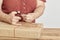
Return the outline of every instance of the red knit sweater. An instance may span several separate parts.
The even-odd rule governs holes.
[[[35,10],[37,2],[36,4],[36,0],[3,0],[2,9],[2,11],[8,14],[9,13],[13,11],[20,11],[22,15],[23,12],[25,14],[33,12]],[[44,1],[45,3],[45,0],[41,0]],[[21,14],[17,15],[20,16],[20,15]]]

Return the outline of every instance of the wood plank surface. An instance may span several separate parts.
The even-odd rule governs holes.
[[[44,28],[41,35],[41,39],[44,40],[60,40],[60,28]]]

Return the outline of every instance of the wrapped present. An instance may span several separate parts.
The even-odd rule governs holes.
[[[22,25],[21,26],[16,28],[15,31],[15,37],[19,37],[28,38],[34,38],[39,39],[41,35],[41,30],[43,26],[42,24],[30,23],[21,23]]]
[[[5,36],[10,37],[14,37],[14,30],[15,26],[2,22],[0,22],[0,36]]]
[[[0,36],[13,37],[20,38],[18,37],[23,38],[30,38],[39,39],[41,35],[41,31],[43,26],[41,23],[29,23],[21,22],[17,24],[22,24],[20,25],[16,25],[18,26],[9,24],[8,23],[0,22]]]

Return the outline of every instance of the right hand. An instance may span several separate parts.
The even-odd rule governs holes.
[[[16,25],[17,25],[17,23],[20,19],[21,21],[21,17],[16,16],[14,15],[18,13],[14,11],[9,14],[10,18],[9,20],[11,24]]]

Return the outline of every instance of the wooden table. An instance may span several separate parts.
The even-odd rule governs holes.
[[[41,39],[39,40],[60,40],[60,28],[44,28],[42,31],[41,35]],[[23,37],[23,39],[21,38],[11,38],[7,37],[9,38],[5,37],[0,37],[0,40],[22,40],[20,39],[25,40]],[[26,40],[30,40],[32,39],[28,39]],[[36,38],[35,40],[37,40]],[[34,40],[34,39],[33,38],[33,40]]]
[[[44,40],[60,40],[60,28],[44,28],[42,32],[42,36],[41,39]]]

